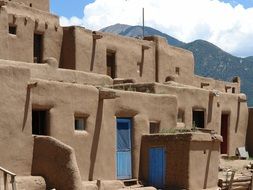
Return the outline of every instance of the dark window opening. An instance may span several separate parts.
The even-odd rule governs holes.
[[[204,117],[205,119],[204,114],[206,113],[202,110],[193,110],[193,111],[192,115],[193,113],[192,120],[193,126],[197,127],[198,128],[204,128],[205,126],[205,122]]]
[[[114,79],[116,76],[115,72],[116,68],[116,63],[115,65],[116,61],[115,59],[116,57],[115,55],[116,53],[112,51],[109,51],[107,50],[106,62],[107,66],[107,75]]]
[[[15,34],[17,34],[17,26],[13,25],[9,25],[9,34],[17,35]]]
[[[160,123],[158,122],[150,122],[149,126],[150,124],[150,134],[159,133],[160,129]]]
[[[44,35],[35,33],[34,36],[34,63],[42,63],[43,43],[43,36]]]
[[[48,126],[47,128],[48,120],[48,110],[33,110],[32,113],[32,134],[37,135],[48,135]]]
[[[201,88],[205,88],[209,86],[211,84],[207,83],[201,82]]]
[[[234,86],[232,89],[232,93],[235,93],[235,89],[236,90]]]
[[[175,72],[178,76],[180,73],[180,68],[178,67],[175,68]]]
[[[221,135],[223,138],[223,142],[221,142],[220,147],[220,153],[223,154],[227,154],[228,148],[228,132],[229,118],[229,114],[222,114],[221,119]]]
[[[178,110],[177,122],[179,123],[183,123],[184,121],[184,111],[182,110]]]
[[[75,130],[82,131],[84,131],[86,128],[86,118],[82,117],[75,117]]]
[[[29,6],[32,7],[32,3],[30,3]]]

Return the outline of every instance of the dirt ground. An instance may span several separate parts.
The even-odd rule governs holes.
[[[225,158],[221,157],[220,159],[219,174],[219,179],[226,179],[226,177],[230,178],[233,170],[234,172],[235,170],[235,178],[237,178],[247,176],[252,176],[253,166],[253,160],[245,160],[233,158]]]

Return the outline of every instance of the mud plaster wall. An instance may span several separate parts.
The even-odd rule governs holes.
[[[48,13],[32,9],[33,8],[18,5],[13,3],[8,3],[7,6],[1,7],[0,16],[0,41],[1,45],[0,50],[0,58],[4,59],[28,62],[33,63],[33,37],[35,33],[43,34],[43,51],[42,55],[43,59],[50,57],[54,57],[59,62],[60,58],[60,54],[63,34],[62,29],[59,25],[59,21],[57,17]],[[16,35],[9,34],[9,24],[17,27],[17,31]]]
[[[159,82],[165,82],[167,77],[172,75],[175,79],[175,81],[186,84],[192,83],[194,72],[194,61],[193,54],[190,52],[186,50],[168,45],[166,40],[163,38],[157,38],[158,52],[158,68]],[[179,69],[179,74],[176,73],[176,67],[180,68]]]
[[[228,154],[234,155],[237,147],[245,146],[245,138],[247,130],[248,113],[247,102],[239,102],[239,95],[231,94],[226,94],[222,93],[219,97],[213,96],[215,97],[209,96],[209,91],[190,87],[186,88],[180,87],[179,88],[166,86],[157,84],[155,88],[156,93],[168,94],[175,95],[178,100],[178,109],[184,111],[184,122],[186,127],[192,127],[192,110],[196,108],[205,110],[205,128],[215,130],[220,135],[221,117],[222,113],[229,114],[228,139]]]
[[[197,135],[201,137],[198,141],[191,140],[191,134],[169,134],[168,137],[165,133],[164,135],[157,135],[145,136],[142,138],[141,159],[141,172],[140,179],[147,183],[148,182],[149,168],[149,149],[153,147],[164,147],[166,152],[165,153],[166,157],[165,182],[165,186],[173,189],[178,188],[195,190],[200,189],[208,188],[217,186],[218,175],[219,141],[213,142],[210,140],[210,136],[207,140],[206,135]]]
[[[32,171],[32,175],[37,176],[42,176],[45,178],[47,185],[47,189],[51,189],[54,188],[64,190],[71,190],[69,189],[81,190],[82,188],[81,178],[77,164],[74,150],[70,147],[51,137],[43,136],[34,136],[34,147],[33,158]]]
[[[50,109],[49,114],[50,126],[49,135],[58,139],[74,148],[76,154],[78,166],[83,180],[102,179],[116,179],[116,163],[115,159],[116,153],[116,117],[133,117],[133,129],[133,177],[137,177],[139,170],[139,158],[141,138],[142,134],[149,132],[149,120],[155,120],[160,121],[161,128],[164,128],[176,125],[176,117],[175,112],[177,105],[175,97],[164,95],[143,95],[138,93],[128,92],[116,92],[121,97],[114,100],[110,100],[98,101],[98,90],[90,86],[67,84],[56,82],[49,82],[38,80],[38,86],[33,89],[33,109]],[[86,131],[79,132],[74,130],[74,113],[82,114],[87,117],[86,126]]]
[[[30,80],[30,73],[28,69],[16,68],[14,67],[0,66],[0,87],[1,91],[0,96],[0,118],[1,116],[0,125],[1,130],[0,137],[1,141],[0,146],[1,153],[0,160],[1,166],[19,175],[30,175],[31,171],[33,143],[31,128],[31,116],[29,112],[31,105],[29,101],[30,95],[29,91],[27,88],[28,81]]]
[[[250,156],[252,156],[253,154],[253,137],[252,139],[253,131],[253,108],[249,108],[249,113],[248,126],[247,133],[246,142],[246,146],[248,153],[249,151]]]
[[[31,78],[33,79],[37,78],[38,79],[53,81],[63,82],[77,84],[75,83],[82,84],[88,84],[97,86],[112,85],[113,81],[110,77],[103,75],[92,73],[62,69],[58,69],[57,67],[58,63],[55,63],[54,59],[50,59],[46,61],[48,63],[42,64],[33,64],[29,63],[12,61],[6,60],[0,60],[0,65],[6,66],[7,65],[11,66],[16,67],[26,68],[30,70],[31,74]]]
[[[219,154],[220,142],[218,141],[193,141],[191,142],[190,143],[190,150],[189,171],[189,189],[195,190],[196,189],[203,189],[215,187],[217,186],[218,173],[219,161]]]
[[[150,138],[143,137],[142,140],[141,156],[140,167],[141,172],[140,174],[140,178],[144,183],[148,184],[149,168],[149,149],[155,147],[161,147],[165,148],[166,154],[165,153],[166,158],[165,179],[165,186],[173,189],[174,188],[187,188],[189,183],[189,171],[188,167],[189,163],[189,142],[183,141],[179,141],[174,139],[174,141],[168,140],[163,140],[167,138],[162,138],[162,134],[159,138],[150,137]]]
[[[33,8],[48,12],[49,12],[49,6],[50,8],[49,4],[50,4],[49,0],[38,0],[40,1],[36,0],[4,0],[7,2],[15,2],[25,5],[29,7],[33,7]]]
[[[141,138],[143,134],[149,134],[149,121],[155,121],[160,122],[160,129],[170,128],[176,125],[176,109],[177,105],[176,98],[172,96],[166,95],[155,95],[143,94],[131,92],[122,92],[118,91],[117,94],[121,97],[114,100],[104,100],[103,115],[102,125],[100,135],[100,139],[98,143],[98,150],[94,174],[93,179],[99,178],[104,179],[110,178],[115,179],[116,177],[116,117],[128,117],[132,118],[132,166],[133,170],[132,177],[137,179],[139,175],[139,170]],[[110,165],[110,169],[108,172],[108,165]],[[105,151],[108,152],[106,155]]]
[[[223,81],[215,80],[211,78],[203,77],[195,75],[194,80],[193,80],[191,85],[195,86],[199,88],[203,88],[209,90],[214,90],[212,89],[218,90],[222,92],[226,92],[232,94],[232,93],[236,94],[240,93],[240,82],[227,82]],[[234,88],[234,93],[232,89],[232,88]],[[208,86],[205,85],[209,84],[208,85]]]
[[[109,50],[115,52],[116,58],[116,78],[133,78],[140,82],[145,81],[155,81],[155,44],[152,42],[134,39],[134,38],[125,37],[114,35],[107,33],[101,33],[97,32],[97,34],[102,35],[102,39],[93,40],[92,36],[92,32],[83,28],[79,27],[70,27],[68,28],[64,28],[64,41],[63,43],[65,47],[63,47],[62,55],[62,59],[61,66],[64,68],[76,69],[77,70],[106,74],[106,51]],[[143,45],[150,48],[142,51]],[[71,60],[67,56],[69,55],[75,58]],[[71,46],[74,47],[70,49],[65,46]]]
[[[98,102],[98,91],[95,87],[89,86],[71,84],[67,84],[56,82],[38,81],[38,86],[32,90],[33,96],[33,109],[47,109],[49,113],[49,126],[48,135],[53,137],[72,147],[75,151],[77,159],[78,166],[83,179],[88,179],[87,174],[88,176],[90,161],[90,151],[92,144],[92,140],[94,132]],[[74,122],[75,114],[82,115],[87,118],[86,123],[86,131],[74,131]]]

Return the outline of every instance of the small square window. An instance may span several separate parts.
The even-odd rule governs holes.
[[[84,131],[86,127],[86,118],[82,117],[75,117],[75,130],[80,131]]]
[[[9,34],[11,34],[16,35],[17,31],[17,26],[13,25],[9,25]]]
[[[160,129],[160,123],[155,121],[154,122],[150,122],[150,134],[159,133]]]
[[[232,87],[232,93],[235,93],[236,91],[235,87]]]

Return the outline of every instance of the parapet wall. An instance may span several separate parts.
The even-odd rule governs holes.
[[[252,158],[253,154],[253,137],[252,139],[253,131],[253,108],[251,108],[253,107],[249,108],[249,112],[248,125],[247,133],[246,142],[246,148]]]
[[[165,179],[164,184],[166,188],[171,189],[180,189],[199,190],[217,187],[218,174],[219,156],[219,148],[221,136],[217,135],[212,136],[206,133],[165,133],[167,134],[144,135],[142,139],[141,152],[141,166],[140,164],[141,172],[140,179],[147,183],[149,180],[149,168],[151,163],[149,162],[150,156],[149,151],[153,148],[164,148],[165,152],[164,157],[165,157],[164,166],[165,166],[164,171]]]
[[[3,0],[7,2],[12,2],[27,6],[28,7],[29,7],[41,10],[47,12],[49,12],[50,3],[49,1],[51,0]]]
[[[19,68],[0,65],[0,87],[1,91],[0,96],[0,126],[1,130],[0,135],[0,147],[1,153],[0,160],[1,166],[18,175],[29,176],[31,171],[32,160],[33,142],[31,124],[31,114],[28,113],[31,108],[30,97],[30,92],[28,87],[27,89],[27,85],[30,79],[30,73],[28,69],[23,68]]]
[[[34,50],[35,42],[34,37],[36,33],[42,36],[41,48],[40,55],[41,53],[42,62],[45,58],[49,57],[53,57],[59,62],[60,58],[60,54],[62,42],[62,36],[63,34],[62,29],[59,25],[59,21],[58,17],[53,15],[49,13],[38,10],[25,6],[21,6],[15,3],[8,2],[5,6],[0,7],[0,58],[3,59],[19,61],[30,62],[30,63],[34,62]],[[13,31],[9,30],[11,26],[13,29]],[[36,0],[37,3],[42,1]]]
[[[45,136],[35,136],[34,139],[33,163],[32,166],[32,175],[37,176],[43,176],[45,179],[47,184],[47,188],[54,188],[64,190],[81,190],[82,188],[81,178],[77,164],[74,150],[70,147],[59,141],[51,137]]]

